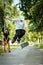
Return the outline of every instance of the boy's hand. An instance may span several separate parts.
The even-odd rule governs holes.
[[[4,19],[11,21],[13,20],[10,18],[4,17]]]

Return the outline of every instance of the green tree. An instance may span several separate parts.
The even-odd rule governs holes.
[[[35,28],[39,31],[40,30],[41,31],[42,30],[43,32],[43,21],[42,23],[43,19],[43,7],[42,9],[43,5],[43,0],[41,0],[37,1],[37,2],[30,10],[32,16],[36,25],[37,25],[37,28]]]
[[[1,33],[2,29],[3,25],[4,25],[4,21],[3,16],[4,18],[4,12],[3,7],[2,0],[0,0],[0,38],[2,38],[2,31]]]
[[[40,31],[38,30],[42,31],[43,29],[43,0],[20,0],[20,2],[19,7],[21,11],[23,11],[24,16],[28,19],[30,19],[30,23],[33,23],[35,28],[36,25],[37,27],[35,29],[36,31]]]
[[[4,20],[4,14],[5,14],[5,16],[11,17],[12,19],[13,17],[15,18],[15,17],[18,17],[19,16],[19,12],[20,12],[19,10],[18,11],[16,6],[12,7],[12,2],[13,2],[13,0],[0,0],[0,40],[2,38],[1,36],[2,36],[2,29],[4,27],[4,22],[6,22],[6,26],[11,34],[10,34],[10,38],[12,38],[14,34],[14,32],[12,32],[11,30],[14,30],[14,26],[16,25],[10,22],[8,20]],[[5,4],[4,3],[5,3]],[[5,6],[6,5],[6,6]],[[5,7],[4,6],[5,6]]]

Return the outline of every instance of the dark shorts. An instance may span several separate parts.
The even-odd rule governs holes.
[[[4,41],[8,40],[6,41],[9,42],[9,38],[4,38]]]
[[[19,30],[16,30],[16,33],[13,39],[16,41],[17,37],[19,39],[21,39],[25,33],[25,30],[21,29],[17,29]]]

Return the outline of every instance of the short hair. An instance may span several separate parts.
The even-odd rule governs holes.
[[[22,16],[21,15],[20,20],[24,20],[24,17]]]

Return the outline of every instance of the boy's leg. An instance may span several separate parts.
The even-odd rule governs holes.
[[[10,53],[10,48],[9,37],[7,39],[8,50]]]
[[[10,45],[8,40],[7,44],[8,42],[8,51],[11,52],[10,49]]]
[[[6,47],[7,43],[5,39],[4,41],[4,50],[6,53]]]
[[[16,33],[12,40],[12,44],[13,43],[16,41],[17,37],[17,33]]]
[[[19,30],[21,31],[19,35],[18,34],[18,39],[17,40],[19,44],[21,39],[24,35],[25,33],[25,30]]]

